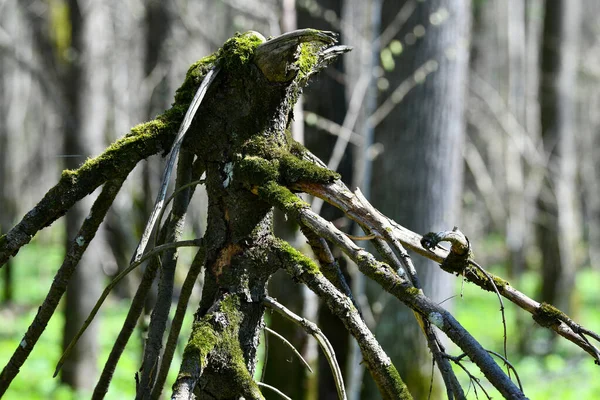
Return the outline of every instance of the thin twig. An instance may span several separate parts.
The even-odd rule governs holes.
[[[179,337],[185,316],[187,310],[188,302],[196,284],[196,280],[201,271],[204,264],[205,250],[205,246],[200,246],[188,273],[181,287],[181,291],[173,319],[163,354],[158,374],[149,399],[155,400],[159,399],[168,376],[171,365]]]
[[[264,327],[265,332],[267,332],[279,338],[282,342],[288,346],[301,361],[312,374],[314,372],[308,363],[303,357],[297,349],[284,337],[275,331],[267,327]]]
[[[479,386],[488,399],[491,399],[490,395],[487,392],[484,387],[481,383],[479,378],[475,377],[461,362],[459,357],[453,357],[449,355],[445,356],[452,361],[462,369],[466,373],[470,380],[470,382],[474,382],[477,386]],[[477,390],[475,385],[473,385],[474,390],[477,398]]]
[[[503,346],[504,358],[507,364],[507,370],[510,378],[510,370],[508,366],[507,345],[507,327],[505,313],[505,309],[501,294],[500,293],[490,274],[479,265],[479,264],[472,260],[469,260],[469,264],[470,264],[477,268],[480,272],[486,276],[494,290],[497,296],[499,302],[503,328]]]
[[[124,178],[107,182],[91,208],[90,217],[85,219],[77,235],[71,243],[61,266],[57,272],[47,295],[19,345],[0,374],[0,398],[4,394],[33,349],[54,313],[74,271],[78,263],[94,236],[122,185]]]
[[[87,318],[83,325],[66,348],[57,365],[53,376],[56,377],[62,366],[65,360],[68,356],[78,340],[88,327],[99,310],[104,301],[110,292],[119,282],[125,276],[145,261],[168,249],[179,247],[197,247],[201,246],[201,241],[198,239],[169,243],[159,246],[146,254],[137,261],[131,264],[127,268],[117,275],[105,289]]]
[[[346,399],[345,388],[341,371],[336,359],[334,350],[326,336],[322,332],[315,324],[297,315],[274,299],[268,296],[263,299],[263,304],[267,307],[277,312],[289,320],[295,323],[316,339],[330,365],[338,393],[340,399]]]
[[[266,384],[262,382],[256,382],[259,387],[263,387],[268,389],[279,395],[281,397],[287,400],[292,400],[291,398],[286,395],[278,389],[270,385]]]

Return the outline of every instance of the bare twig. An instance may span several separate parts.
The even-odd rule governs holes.
[[[360,224],[367,227],[374,233],[381,234],[382,219],[389,223],[389,234],[398,240],[409,249],[440,264],[447,258],[449,251],[443,247],[437,246],[430,250],[424,248],[421,244],[422,236],[402,226],[378,212],[374,215],[365,213],[358,198],[339,180],[333,183],[324,185],[319,184],[301,183],[294,184],[294,188],[321,198],[342,210],[348,216]],[[573,322],[566,315],[548,310],[550,306],[539,303],[511,286],[508,282],[488,272],[501,295],[519,307],[536,317],[538,322],[539,317],[548,317],[545,326],[573,343],[591,355],[600,364],[600,350],[582,338],[577,332],[590,332],[590,331]],[[487,291],[493,291],[486,276],[468,269],[464,278]],[[307,154],[307,158],[313,160],[315,155]],[[459,270],[446,272],[460,274]]]
[[[287,345],[300,360],[312,374],[313,371],[310,366],[307,361],[303,358],[299,351],[284,337],[275,331],[265,326],[264,330],[268,333],[275,336],[280,339],[283,343]]]
[[[286,395],[278,389],[270,385],[266,384],[262,382],[257,382],[257,384],[259,387],[263,387],[268,389],[279,395],[281,397],[287,400],[292,400],[291,398]]]
[[[161,395],[177,345],[177,343],[187,308],[189,299],[191,295],[197,279],[203,267],[205,255],[205,247],[201,245],[193,261],[183,284],[181,290],[176,310],[171,326],[163,354],[160,367],[150,398],[154,400],[158,400]]]
[[[65,360],[78,340],[92,321],[106,298],[110,292],[122,278],[145,261],[168,249],[179,247],[197,247],[201,246],[201,240],[195,239],[164,244],[157,247],[143,256],[137,261],[131,264],[124,270],[116,276],[113,280],[105,289],[81,328],[71,341],[58,362],[54,374],[54,378],[58,374]]]
[[[448,355],[445,356],[452,361],[462,369],[467,375],[468,376],[471,383],[475,383],[473,386],[477,398],[477,391],[476,386],[479,386],[483,392],[486,396],[487,399],[491,399],[490,395],[487,392],[484,387],[481,383],[480,379],[476,377],[463,365],[461,361],[461,357],[455,357]]]
[[[338,393],[340,399],[346,399],[345,388],[343,383],[343,379],[339,365],[335,357],[335,353],[332,346],[329,341],[319,328],[313,323],[297,315],[274,299],[268,296],[263,299],[263,304],[267,307],[277,312],[284,317],[302,327],[308,333],[316,339],[324,353],[330,365]]]

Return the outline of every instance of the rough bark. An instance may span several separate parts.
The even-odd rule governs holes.
[[[417,79],[417,84],[376,128],[375,139],[383,145],[384,154],[374,161],[372,195],[374,205],[387,215],[417,232],[434,231],[446,226],[458,225],[458,215],[462,182],[462,147],[465,126],[463,109],[468,63],[468,44],[470,21],[470,1],[437,1],[418,4],[411,17],[397,36],[404,46],[403,52],[395,62],[395,67],[386,74],[393,89],[406,80]],[[413,313],[393,302],[387,302],[376,332],[415,397],[427,398],[431,376],[431,362],[422,333],[414,320]],[[443,301],[453,294],[452,285],[446,276],[425,260],[414,260],[425,293],[437,301]],[[388,2],[383,5],[382,28],[388,27],[404,2]],[[429,62],[432,66],[430,74],[419,78],[416,71]],[[440,16],[440,10],[447,11],[446,17],[436,24],[430,23]],[[423,36],[414,36],[417,24],[424,30]],[[369,386],[367,397],[375,396],[373,387]],[[404,346],[396,346],[399,341]]]

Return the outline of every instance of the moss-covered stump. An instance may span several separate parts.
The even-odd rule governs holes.
[[[303,147],[292,140],[287,129],[292,119],[293,106],[309,76],[318,70],[327,59],[320,54],[334,43],[332,35],[306,29],[303,34],[266,41],[260,34],[253,32],[237,35],[226,42],[221,50],[207,60],[219,66],[220,70],[194,120],[183,145],[205,163],[207,192],[209,197],[205,268],[206,272],[202,298],[175,391],[187,391],[182,387],[195,387],[196,395],[209,394],[215,398],[233,398],[235,394],[251,398],[261,398],[247,380],[252,377],[264,309],[262,303],[270,276],[281,267],[281,261],[271,250],[279,242],[272,234],[272,206],[255,194],[258,188],[272,191],[274,196],[285,187],[299,181],[330,182],[339,176],[335,173],[302,159]],[[207,69],[206,59],[190,67],[185,84],[177,92],[176,101],[189,102]],[[301,201],[287,190],[287,201]]]

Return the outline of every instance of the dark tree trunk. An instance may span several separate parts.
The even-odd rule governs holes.
[[[312,374],[292,356],[290,350],[277,339],[272,337],[269,343],[269,351],[266,375],[266,382],[279,388],[290,397],[307,399],[324,398],[337,394],[327,361],[322,356],[314,339],[307,336],[302,329],[275,315],[272,320],[272,328],[287,338],[306,356],[307,360],[316,371]],[[284,274],[276,274],[270,284],[270,292],[294,311],[317,323],[331,341],[341,364],[344,360],[348,345],[347,336],[340,321],[332,315],[328,309],[322,305],[314,294],[301,286],[290,287],[290,278]],[[309,85],[302,97],[302,111],[315,114],[341,124],[344,118],[346,106],[343,84],[335,78],[341,76],[341,61],[326,70]],[[338,27],[332,25],[323,18],[323,10],[333,10],[337,15],[341,15],[341,1],[337,0],[320,1],[321,11],[315,14],[310,12],[299,3],[296,11],[298,28],[311,28],[338,31]],[[337,138],[311,125],[304,125],[302,134],[305,145],[319,157],[327,162]],[[344,178],[350,177],[351,169],[350,159],[346,154],[339,169]],[[280,220],[276,218],[277,234],[296,245],[305,246],[305,241],[299,242],[293,232],[294,240],[289,240],[290,234],[282,235]],[[342,216],[341,212],[325,204],[324,213],[328,219],[334,220]],[[294,110],[292,130],[298,123],[304,124],[303,114],[298,113],[298,103]],[[285,27],[284,31],[291,31],[294,27]],[[276,217],[281,214],[275,211]],[[316,358],[318,363],[312,364]]]
[[[543,277],[541,299],[569,313],[571,296],[573,289],[576,265],[574,253],[577,242],[577,211],[575,195],[577,190],[576,179],[576,155],[575,150],[576,116],[575,112],[579,32],[580,28],[580,1],[555,0],[546,2],[541,59],[540,97],[542,132],[544,148],[549,156],[546,180],[538,199],[539,213],[539,228],[538,235],[542,257]]]
[[[62,59],[64,55],[58,54],[59,59],[66,64],[61,71],[61,83],[67,107],[62,117],[64,128],[63,151],[66,169],[75,169],[84,161],[89,149],[84,133],[84,114],[82,110],[85,88],[85,64],[84,59],[86,55],[84,30],[85,26],[85,18],[77,0],[70,0],[68,4],[69,10],[69,22],[71,31],[70,58]],[[91,257],[89,252],[74,273],[67,289],[64,313],[65,319],[63,338],[63,349],[65,349],[85,321],[99,294],[102,281],[99,277],[101,257]],[[61,381],[76,389],[93,389],[97,375],[98,339],[98,321],[95,321],[81,338],[64,364],[61,375]],[[85,209],[83,204],[77,204],[66,214],[66,247],[75,238],[85,217]]]
[[[465,90],[468,67],[468,44],[471,12],[469,1],[437,0],[418,4],[414,12],[397,36],[405,49],[393,65],[382,63],[388,70],[385,76],[390,81],[390,91],[383,93],[384,97],[406,80],[416,79],[417,84],[391,112],[376,129],[375,140],[383,145],[384,154],[373,162],[372,203],[384,213],[415,232],[425,232],[447,229],[458,224],[462,185],[462,147],[465,125],[464,114]],[[431,359],[423,336],[410,311],[393,302],[388,302],[375,331],[415,398],[427,398],[431,376]],[[440,302],[454,294],[452,279],[437,266],[421,259],[414,259],[425,294]],[[405,2],[388,1],[383,4],[382,30],[389,26]],[[374,385],[368,385],[367,398],[376,397]],[[440,10],[447,10],[447,15],[439,14]]]
[[[171,16],[169,8],[169,3],[157,0],[145,0],[144,41],[145,50],[144,54],[143,75],[145,79],[149,79],[156,69],[164,68],[165,72],[168,68],[169,58],[164,56],[165,52],[165,43],[168,38],[171,22]],[[149,159],[143,166],[142,178],[143,182],[142,198],[139,202],[142,209],[140,213],[143,217],[140,221],[141,227],[151,212],[159,183],[156,172],[161,170],[162,159]],[[162,78],[154,88],[150,88],[149,97],[145,105],[143,113],[143,119],[151,119],[168,105],[170,93],[168,93],[166,79]],[[140,320],[140,332],[142,343],[147,343],[147,339],[150,317],[157,300],[158,290],[158,285],[155,281],[147,297],[143,316]]]
[[[13,199],[10,195],[10,177],[11,173],[9,167],[9,148],[8,127],[5,118],[0,118],[0,202],[2,210],[0,214],[0,235],[13,224],[9,217],[15,214],[15,209]],[[2,303],[10,303],[13,299],[13,262],[9,261],[4,267],[2,283]],[[4,116],[8,115],[8,107],[10,100],[6,95],[7,91],[7,86],[5,80],[6,67],[3,60],[0,63],[0,94],[0,115]]]

